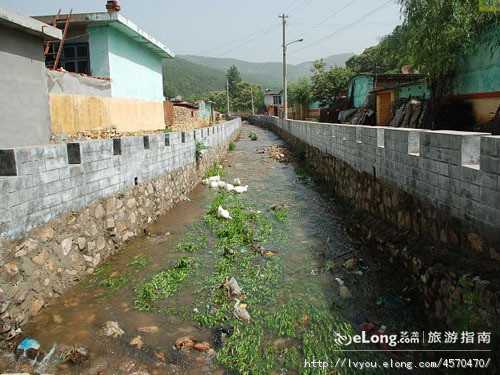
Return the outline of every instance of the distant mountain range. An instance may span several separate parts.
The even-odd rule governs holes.
[[[282,64],[278,62],[257,63],[228,58],[219,58],[188,55],[181,55],[166,63],[166,95],[171,96],[179,95],[186,97],[202,95],[210,91],[223,89],[225,85],[225,73],[230,66],[236,65],[244,81],[260,85],[265,88],[277,88],[282,86]],[[314,61],[293,65],[288,65],[288,73],[290,82],[300,78],[310,76]],[[344,53],[323,58],[328,66],[344,66],[346,61],[355,54],[352,53]]]

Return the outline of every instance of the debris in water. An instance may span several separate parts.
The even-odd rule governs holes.
[[[349,289],[344,285],[344,281],[339,278],[335,278],[335,279],[339,285],[339,293],[342,299],[348,299],[352,298],[352,295]]]
[[[230,215],[229,211],[226,210],[221,206],[218,207],[218,211],[217,213],[218,217],[230,220],[233,218]]]
[[[102,334],[105,336],[116,338],[121,336],[125,333],[119,326],[117,322],[111,321],[107,321],[104,326],[102,330]]]
[[[15,352],[17,360],[22,357],[34,360],[38,357],[40,350],[40,343],[35,339],[28,337],[22,340],[18,345]]]
[[[76,365],[79,365],[89,360],[89,353],[88,349],[82,346],[73,346],[68,348],[64,348],[61,354],[61,358],[63,362],[70,362]]]
[[[136,336],[131,340],[129,344],[134,347],[135,347],[139,350],[143,349],[144,343],[141,336]]]
[[[228,294],[229,299],[230,298],[236,298],[241,296],[242,292],[242,291],[238,283],[234,277],[229,278],[231,279],[226,279],[223,286],[224,286]]]
[[[206,352],[210,350],[210,344],[207,342],[198,342],[194,344],[193,348],[198,351],[202,352]]]
[[[241,305],[240,300],[236,299],[236,304],[235,302],[234,309],[233,314],[234,314],[236,318],[247,323],[249,323],[251,319],[250,315],[247,310],[247,306],[246,304],[242,304]]]
[[[248,185],[244,186],[236,186],[233,191],[234,191],[239,194],[240,194],[244,193],[248,191]]]
[[[343,267],[348,270],[351,271],[352,271],[356,268],[358,261],[359,260],[355,257],[351,257],[343,263]]]
[[[57,345],[55,344],[54,344],[49,352],[40,362],[37,366],[36,369],[36,373],[38,373],[42,374],[46,372],[46,369],[50,361],[56,350]]]
[[[270,207],[271,210],[274,211],[279,211],[288,209],[288,207],[287,205],[282,203],[283,204],[275,204]]]
[[[143,333],[154,334],[159,332],[159,327],[157,326],[147,326],[145,327],[141,327],[137,329],[137,331]]]
[[[235,178],[233,181],[234,186],[240,186],[241,184],[241,180],[239,178]]]
[[[216,349],[219,349],[223,347],[224,343],[226,337],[230,337],[233,333],[235,329],[231,326],[222,326],[217,328],[216,327],[214,334],[214,344]]]
[[[225,187],[225,190],[229,192],[233,191],[235,187],[234,185],[227,183]]]
[[[252,248],[253,250],[262,256],[267,257],[275,256],[278,254],[277,252],[266,249],[263,246],[259,245],[253,245]]]
[[[213,189],[217,189],[219,186],[219,185],[218,181],[211,181],[209,185],[209,187]]]
[[[268,154],[270,158],[282,163],[287,163],[293,161],[293,155],[289,149],[285,146],[281,145],[273,145],[264,149]]]
[[[193,348],[194,344],[194,339],[193,337],[185,336],[176,340],[175,347],[179,350],[188,350]]]
[[[218,184],[218,188],[221,189],[225,189],[226,187],[226,182],[222,181],[219,181]]]
[[[211,176],[213,177],[209,177],[208,180],[210,182],[216,182],[220,181],[220,176]]]

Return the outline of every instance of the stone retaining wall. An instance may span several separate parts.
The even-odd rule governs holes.
[[[446,323],[453,327],[454,319],[466,319],[471,326],[495,327],[500,316],[500,278],[498,273],[500,257],[500,137],[484,136],[474,133],[417,131],[412,129],[398,129],[362,126],[312,123],[259,116],[252,118],[251,122],[269,127],[276,132],[303,155],[313,174],[337,197],[348,201],[363,214],[358,215],[351,228],[368,245],[376,250],[388,261],[388,265],[408,274],[419,292],[429,317],[433,320]]]
[[[117,142],[109,141],[91,141],[79,143],[81,164],[67,164],[74,159],[74,146],[67,150],[66,144],[14,149],[17,176],[0,178],[0,200],[4,207],[0,218],[3,222],[0,250],[0,338],[9,336],[32,316],[37,314],[49,299],[62,293],[64,289],[78,281],[83,275],[92,273],[99,264],[110,255],[118,251],[121,245],[129,239],[142,233],[145,226],[154,221],[186,196],[198,183],[208,167],[224,155],[230,142],[236,138],[242,121],[237,119],[194,133],[172,133],[142,137],[128,137],[121,139],[121,155],[113,155],[118,151]],[[196,141],[210,146],[197,163],[195,159]]]

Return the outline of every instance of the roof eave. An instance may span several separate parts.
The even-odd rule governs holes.
[[[0,8],[0,24],[3,24],[9,27],[17,29],[38,37],[46,39],[56,39],[60,40],[62,37],[62,31],[54,27],[37,20],[31,17],[21,15],[7,10],[3,8]]]
[[[162,43],[149,34],[147,33],[134,23],[125,17],[115,12],[109,13],[99,12],[86,15],[89,22],[112,24],[117,23],[120,30],[124,32],[128,31],[140,36],[144,44],[146,45],[158,55],[164,58],[175,58],[175,53],[168,48]],[[136,41],[141,42],[140,40],[136,39]]]

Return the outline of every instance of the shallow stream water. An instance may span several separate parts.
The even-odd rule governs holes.
[[[212,237],[208,236],[206,248],[193,255],[199,264],[173,295],[159,302],[152,311],[139,311],[134,305],[137,287],[152,276],[170,266],[185,253],[177,246],[202,218],[217,193],[200,184],[189,196],[190,200],[180,204],[148,229],[149,234],[132,240],[98,269],[98,274],[90,276],[55,300],[25,327],[23,334],[37,339],[46,353],[54,344],[85,346],[91,359],[81,366],[60,362],[55,356],[46,369],[46,373],[65,374],[130,374],[142,371],[160,374],[217,374],[249,372],[238,368],[239,359],[230,369],[218,360],[217,352],[179,351],[173,348],[178,337],[190,336],[213,345],[214,328],[200,326],[193,318],[193,314],[204,309],[198,291],[213,270],[215,253]],[[276,261],[281,271],[278,283],[268,286],[276,292],[273,300],[262,302],[262,309],[268,312],[291,303],[299,309],[303,306],[305,326],[310,318],[306,312],[312,305],[353,332],[358,332],[363,323],[371,322],[378,327],[385,325],[388,331],[420,329],[412,303],[400,298],[404,291],[396,273],[384,266],[386,260],[376,258],[363,250],[356,239],[349,236],[344,217],[349,212],[303,174],[301,166],[295,162],[281,163],[260,152],[265,147],[283,143],[274,133],[245,124],[234,151],[228,153],[224,164],[227,182],[239,177],[250,190],[243,196],[272,221],[273,233],[264,246],[278,253]],[[316,339],[310,339],[307,348],[303,337],[293,337],[266,330],[257,345],[276,349],[269,355],[283,358],[268,359],[273,365],[260,373],[329,373],[334,370],[304,370],[302,363],[306,359]],[[116,321],[125,334],[117,338],[103,337],[100,331],[106,321]],[[276,220],[270,207],[277,204],[286,205],[286,220]],[[363,259],[350,269],[342,265],[354,256]],[[342,280],[352,297],[342,296],[337,279]],[[323,338],[318,338],[317,346],[326,345],[332,332],[325,332]],[[299,355],[299,360],[284,360],[293,347]],[[130,345],[130,341],[140,335],[143,346],[139,349]],[[144,327],[158,327],[158,332],[146,333],[138,331]],[[331,348],[321,348],[311,353],[324,353],[331,358]],[[247,136],[253,131],[259,138],[254,142]],[[373,358],[391,358],[377,352]],[[346,369],[330,373],[356,373]],[[254,306],[248,305],[248,310],[252,316]],[[253,319],[257,321],[262,314],[257,313]],[[362,349],[380,349],[377,345]],[[235,349],[235,358],[242,353]],[[253,356],[240,361],[252,361]],[[346,356],[340,352],[338,359]]]

